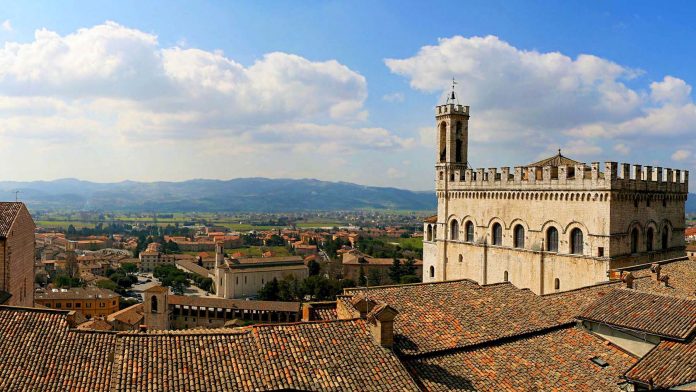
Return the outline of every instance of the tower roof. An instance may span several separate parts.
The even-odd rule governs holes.
[[[582,163],[571,159],[562,155],[560,148],[557,154],[548,158],[527,165],[527,167],[538,167],[551,166],[556,167],[564,165],[574,165]]]

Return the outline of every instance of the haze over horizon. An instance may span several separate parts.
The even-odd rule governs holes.
[[[472,167],[518,166],[555,153],[560,147],[567,156],[585,162],[606,160],[696,170],[696,109],[692,85],[696,83],[694,5],[657,9],[649,2],[634,2],[630,8],[618,3],[530,4],[523,2],[474,2],[456,6],[449,2],[408,5],[390,2],[325,2],[306,7],[277,2],[262,8],[252,3],[201,3],[170,2],[102,4],[37,2],[3,4],[0,14],[0,152],[7,162],[22,162],[3,174],[1,181],[25,181],[76,178],[103,183],[126,181],[182,181],[200,178],[312,178],[423,191],[432,189],[434,153],[434,109],[455,76],[460,103],[471,106],[469,155]]]

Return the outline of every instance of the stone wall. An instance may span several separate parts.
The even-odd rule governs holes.
[[[0,288],[12,294],[12,296],[6,305],[19,306],[34,306],[34,268],[35,246],[34,234],[35,226],[32,218],[25,206],[22,206],[12,226],[4,245],[4,249],[0,249],[4,259],[0,262],[6,267],[6,278],[7,286]]]

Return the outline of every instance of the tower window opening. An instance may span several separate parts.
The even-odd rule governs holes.
[[[435,276],[435,271],[434,266],[430,266],[430,278],[434,278]]]
[[[427,239],[428,241],[432,241],[433,240],[433,236],[432,225],[428,225],[427,228]]]
[[[508,279],[509,277],[508,271],[504,271],[504,282],[508,282],[510,280]]]
[[[466,241],[469,242],[473,242],[474,240],[474,226],[473,222],[469,221],[468,221],[465,226],[466,234]]]
[[[633,254],[638,253],[638,243],[639,235],[638,228],[633,228],[632,232],[631,233],[631,253]]]
[[[156,313],[158,310],[158,301],[156,296],[152,296],[151,299],[151,311],[152,313]]]
[[[547,231],[547,251],[552,252],[558,252],[558,230],[554,227],[550,227]]]
[[[523,226],[519,224],[515,226],[514,231],[514,247],[517,248],[524,248],[525,237],[525,231]]]
[[[453,240],[458,240],[459,228],[459,224],[457,220],[455,219],[451,221],[450,239]]]
[[[502,227],[499,223],[495,223],[493,226],[492,235],[492,241],[493,245],[497,245],[498,246],[502,245]]]
[[[446,148],[446,130],[447,126],[445,122],[442,122],[440,126],[439,142],[440,154],[440,162],[445,162],[447,153]]]
[[[653,227],[649,227],[646,233],[646,250],[649,252],[653,251],[654,233]]]
[[[554,290],[560,290],[560,282],[559,278],[555,278],[554,281]]]
[[[576,228],[571,231],[571,253],[574,254],[579,255],[583,254],[583,239],[584,241],[582,230]]]
[[[669,245],[669,229],[666,225],[663,229],[662,234],[662,249],[664,250],[668,249]]]

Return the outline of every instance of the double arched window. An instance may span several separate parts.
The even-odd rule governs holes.
[[[502,245],[502,227],[499,223],[495,223],[493,226],[492,231],[492,244],[498,246]]]
[[[547,251],[554,252],[558,252],[558,230],[554,227],[550,227],[547,231],[546,241],[547,243]]]
[[[459,225],[458,221],[455,219],[451,221],[450,228],[450,239],[453,240],[458,240],[459,230]]]
[[[514,247],[517,248],[524,248],[525,236],[525,232],[524,227],[520,224],[519,224],[514,227]]]
[[[474,226],[473,222],[469,221],[465,224],[466,241],[469,242],[473,242],[474,240]]]
[[[576,228],[571,231],[570,239],[571,241],[571,253],[579,255],[583,254],[583,243],[584,239],[582,229]]]
[[[649,252],[653,251],[654,237],[654,229],[651,227],[649,227],[646,232],[646,250]]]

